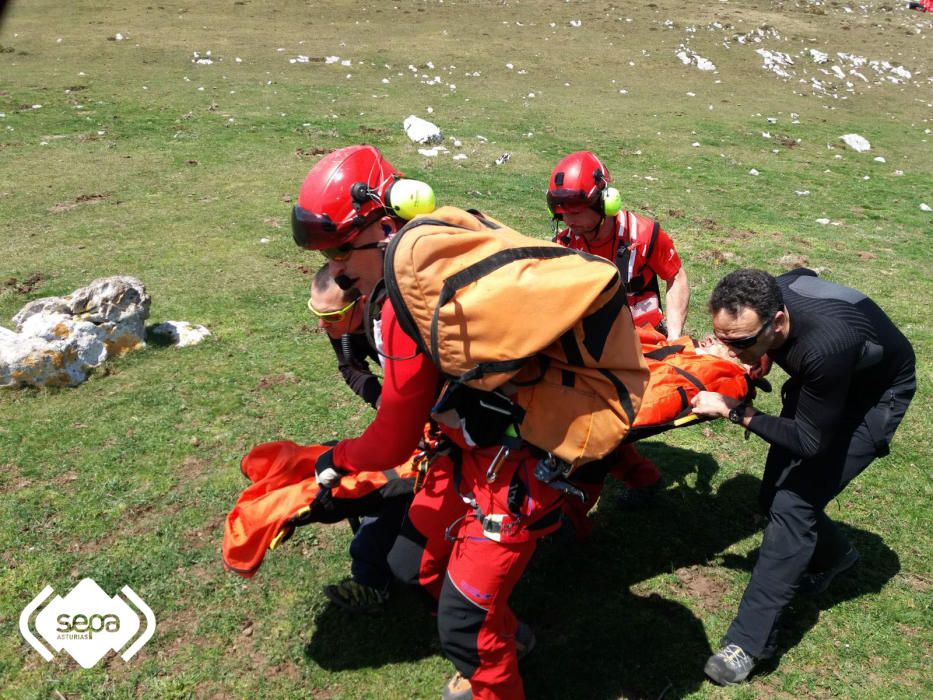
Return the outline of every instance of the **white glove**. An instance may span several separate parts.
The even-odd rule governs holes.
[[[347,474],[347,472],[334,466],[333,461],[333,448],[318,457],[315,467],[318,485],[324,488],[330,488],[338,485],[342,476]]]
[[[328,467],[317,474],[317,480],[319,485],[323,487],[330,488],[339,484],[342,474],[332,467]]]

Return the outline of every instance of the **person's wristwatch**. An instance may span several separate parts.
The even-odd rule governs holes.
[[[728,414],[728,419],[733,423],[740,425],[743,423],[745,416],[747,404],[743,403],[731,409]]]

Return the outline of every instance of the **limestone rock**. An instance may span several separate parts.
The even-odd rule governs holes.
[[[444,139],[441,131],[435,124],[411,114],[404,120],[403,125],[404,130],[409,139],[415,143],[426,145],[439,143]]]
[[[33,315],[26,324],[27,333],[15,333],[5,328],[0,336],[0,386],[28,385],[33,386],[74,386],[83,382],[91,369],[106,360],[108,355],[104,339],[105,333],[93,323],[77,320],[62,314],[51,314],[47,316]]]
[[[64,297],[52,297],[35,300],[25,305],[12,319],[16,332],[0,327],[0,387],[23,386],[74,386],[84,381],[91,369],[101,364],[109,357],[116,356],[145,345],[145,321],[148,317],[151,299],[140,281],[132,277],[116,276],[96,280],[86,287],[79,289]]]
[[[847,146],[858,152],[864,152],[871,149],[870,142],[864,137],[858,134],[851,133],[841,136],[840,138]]]
[[[211,335],[210,331],[203,325],[194,325],[185,321],[167,321],[157,325],[149,330],[153,335],[160,336],[167,339],[173,345],[180,347],[185,347],[199,343],[207,337]]]

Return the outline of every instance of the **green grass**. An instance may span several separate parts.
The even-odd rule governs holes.
[[[210,327],[210,341],[184,350],[152,346],[110,363],[77,389],[5,390],[0,399],[0,697],[195,697],[434,698],[452,669],[439,655],[433,621],[413,594],[400,591],[380,619],[354,621],[327,607],[319,588],[346,575],[349,528],[310,526],[270,557],[250,582],[222,572],[219,556],[223,519],[244,486],[238,460],[253,444],[278,438],[307,443],[360,433],[372,416],[337,375],[330,346],[304,310],[309,276],[322,259],[293,246],[288,228],[289,207],[317,152],[363,141],[377,145],[409,176],[430,180],[442,203],[477,207],[534,236],[551,235],[543,195],[550,167],[569,151],[591,147],[607,162],[627,206],[659,216],[686,262],[693,292],[688,331],[706,332],[705,299],[723,273],[746,264],[780,272],[785,255],[802,256],[831,280],[859,287],[881,303],[918,350],[919,391],[887,458],[876,463],[829,507],[864,555],[861,569],[815,603],[797,602],[787,617],[785,656],[747,688],[717,689],[702,678],[702,663],[732,618],[753,563],[762,525],[754,506],[766,446],[723,423],[677,431],[643,444],[671,482],[659,508],[632,516],[600,504],[592,541],[577,549],[546,540],[513,597],[514,608],[538,631],[539,647],[522,667],[531,698],[784,697],[918,698],[933,695],[931,663],[931,393],[933,217],[918,204],[932,204],[930,19],[874,1],[847,14],[840,4],[750,2],[634,5],[526,2],[305,3],[207,0],[189,5],[13,2],[0,32],[0,318],[9,318],[30,299],[67,293],[97,277],[127,273],[141,278],[153,296],[152,321],[187,320]],[[128,584],[154,608],[157,634],[129,664],[113,656],[87,671],[63,655],[46,664],[17,632],[20,609],[47,584],[62,594],[88,575],[111,594]],[[845,100],[814,96],[797,78],[826,77],[800,56],[795,80],[785,81],[761,69],[758,46],[794,54],[813,48],[905,64],[914,75],[905,85],[855,83]],[[409,113],[429,119],[462,142],[466,161],[420,156],[401,130]],[[682,66],[674,55],[682,43],[716,63],[716,74]],[[782,38],[741,46],[730,37],[769,24]],[[854,131],[872,141],[868,154],[847,150],[838,137]],[[195,66],[191,52],[209,50],[216,63]],[[41,280],[24,294],[14,284],[37,274]],[[349,67],[322,61],[332,55],[354,62]],[[773,394],[760,401],[766,411],[779,407]],[[506,150],[513,158],[500,168],[492,162]]]

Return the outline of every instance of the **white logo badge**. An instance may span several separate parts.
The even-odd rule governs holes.
[[[121,592],[136,608],[131,607],[118,594],[111,597],[92,579],[84,578],[64,598],[58,595],[34,617],[34,628],[55,651],[65,650],[85,669],[93,668],[111,649],[119,653],[135,636],[135,640],[121,655],[125,662],[135,655],[153,635],[155,630],[155,618],[151,609],[129,586],[124,586]],[[30,618],[54,592],[52,586],[46,586],[23,610],[20,616],[20,631],[27,642],[48,661],[53,660],[53,654],[30,630]],[[140,635],[140,614],[145,618],[146,626]]]

